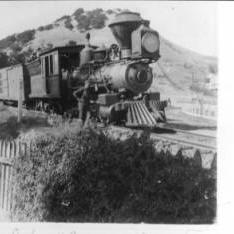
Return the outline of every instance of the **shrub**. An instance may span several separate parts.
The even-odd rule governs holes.
[[[173,157],[168,154],[160,154],[156,153],[150,140],[144,136],[139,139],[132,137],[124,141],[113,140],[101,133],[97,133],[92,130],[83,130],[79,133],[58,137],[44,137],[36,139],[33,145],[31,154],[27,156],[20,156],[14,163],[15,173],[13,178],[15,190],[14,196],[15,204],[13,211],[14,216],[17,221],[95,222],[124,222],[173,223],[212,223],[215,216],[216,208],[215,192],[216,188],[215,171],[202,169],[191,159],[186,159],[180,156]]]
[[[39,26],[37,30],[39,31],[43,31],[44,30],[44,26],[40,26],[40,28]]]
[[[72,40],[68,40],[70,41],[65,45],[68,46],[73,46],[77,45],[77,42]]]
[[[8,47],[16,41],[16,39],[15,35],[11,35],[1,40],[0,41],[0,49],[4,49]]]
[[[111,14],[115,13],[112,9],[108,9],[107,12],[107,14]]]
[[[10,64],[8,55],[6,53],[0,52],[0,68],[3,68],[9,66],[9,64]]]
[[[49,50],[53,48],[53,44],[51,43],[47,43],[46,48],[46,50]]]
[[[85,15],[80,15],[78,19],[77,20],[78,23],[77,28],[81,30],[83,29],[85,30],[89,30],[90,28],[90,21],[89,17],[88,17]]]
[[[81,30],[88,30],[92,28],[93,28],[97,29],[102,28],[105,26],[105,22],[107,18],[105,14],[102,9],[97,9],[90,11],[84,12],[82,8],[80,8],[72,15],[74,15],[76,20],[78,23],[77,28]]]
[[[95,10],[88,12],[88,16],[90,19],[90,23],[91,27],[92,27],[96,29],[103,28],[105,25],[105,21],[107,18],[105,14],[104,14],[102,9],[95,9]]]
[[[53,29],[53,24],[49,24],[47,25],[38,27],[38,29],[36,30],[41,31],[49,30]]]
[[[11,49],[13,53],[18,53],[22,50],[22,46],[21,48],[18,43],[14,43],[10,46],[10,50]]]
[[[49,30],[53,29],[53,24],[49,24],[45,26],[44,25],[43,30]]]
[[[74,27],[71,22],[71,18],[68,18],[64,23],[66,28],[69,28],[67,29],[72,30]]]
[[[21,42],[23,44],[24,44],[34,39],[35,31],[36,30],[29,30],[25,31],[17,35],[17,40]]]
[[[63,20],[71,19],[70,18],[70,16],[69,15],[65,15],[55,21],[56,22]]]
[[[79,8],[72,14],[76,17],[74,18],[78,17],[84,13],[84,9],[83,8]]]
[[[35,30],[28,30],[21,33],[14,35],[9,36],[4,39],[0,40],[0,49],[4,49],[8,47],[12,50],[14,54],[17,53],[19,53],[22,49],[21,47],[27,43],[28,42],[34,39],[35,34]]]
[[[28,47],[27,50],[24,51],[25,56],[28,57],[29,57],[33,54],[34,50],[30,47]]]
[[[14,53],[12,54],[11,54],[10,58],[12,66],[13,65],[20,63],[25,63],[26,59],[25,53]]]

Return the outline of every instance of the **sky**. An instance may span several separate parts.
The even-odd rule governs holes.
[[[81,7],[88,11],[96,8],[111,9],[116,8],[127,9],[139,12],[143,18],[151,20],[151,28],[155,29],[165,38],[181,46],[205,55],[217,56],[217,21],[216,2],[204,2],[194,1],[190,2],[162,1],[159,2],[155,1],[21,1],[17,2],[11,1],[0,1],[0,39],[5,37],[14,33],[19,33],[25,30],[37,28],[37,27],[51,23],[58,18],[66,14],[71,15],[77,8]]]

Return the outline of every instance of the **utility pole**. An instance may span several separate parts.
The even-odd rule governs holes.
[[[23,86],[23,82],[21,81],[23,81],[21,76],[19,76],[18,83],[18,117],[17,122],[20,123],[22,118],[22,91],[23,87],[21,86]]]

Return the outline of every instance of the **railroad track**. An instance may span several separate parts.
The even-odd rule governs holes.
[[[170,154],[176,156],[179,152],[183,156],[189,158],[195,158],[199,164],[200,163],[203,168],[210,168],[215,165],[217,152],[216,145],[216,137],[203,134],[194,133],[184,130],[173,128],[166,127],[162,125],[158,127],[149,131],[150,138],[154,143],[156,151],[165,153],[169,152]],[[102,127],[103,131],[110,136],[119,139],[124,140],[131,136],[135,134],[139,136],[143,133],[144,130],[140,129],[123,127],[111,125],[107,127]],[[49,115],[43,112],[28,110],[24,109],[24,113],[28,111],[32,113],[48,116]],[[9,108],[14,112],[18,110],[13,107]]]
[[[183,157],[196,159],[199,164],[204,168],[210,168],[215,166],[216,160],[217,151],[216,146],[216,137],[196,133],[192,133],[187,131],[176,129],[160,128],[160,133],[156,133],[155,131],[151,131],[149,134],[154,143],[156,151],[161,152],[167,153],[168,152],[174,156],[180,153]],[[139,135],[143,133],[143,130],[126,128],[124,127],[111,126],[107,128],[107,132],[112,136],[119,139],[124,140],[131,136],[135,134]],[[167,133],[169,129],[173,133]]]
[[[193,145],[198,147],[202,149],[213,150],[215,151],[216,149],[216,137],[214,136],[209,135],[205,134],[201,134],[188,131],[175,128],[171,128],[165,127],[167,128],[162,127],[164,128],[159,128],[161,131],[161,129],[167,132],[171,132],[172,134],[163,133],[163,137],[166,138],[174,139],[175,141],[179,141],[184,143],[185,144],[190,144],[192,143]],[[159,135],[157,134],[159,133],[155,132],[153,133]]]

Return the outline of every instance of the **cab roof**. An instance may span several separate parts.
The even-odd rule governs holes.
[[[39,55],[40,56],[51,53],[51,52],[58,51],[60,53],[72,52],[76,51],[78,52],[82,50],[85,46],[85,44],[79,44],[81,45],[67,46],[63,46],[55,47],[51,49],[41,52]],[[95,49],[98,47],[96,46],[91,45],[92,48]]]

